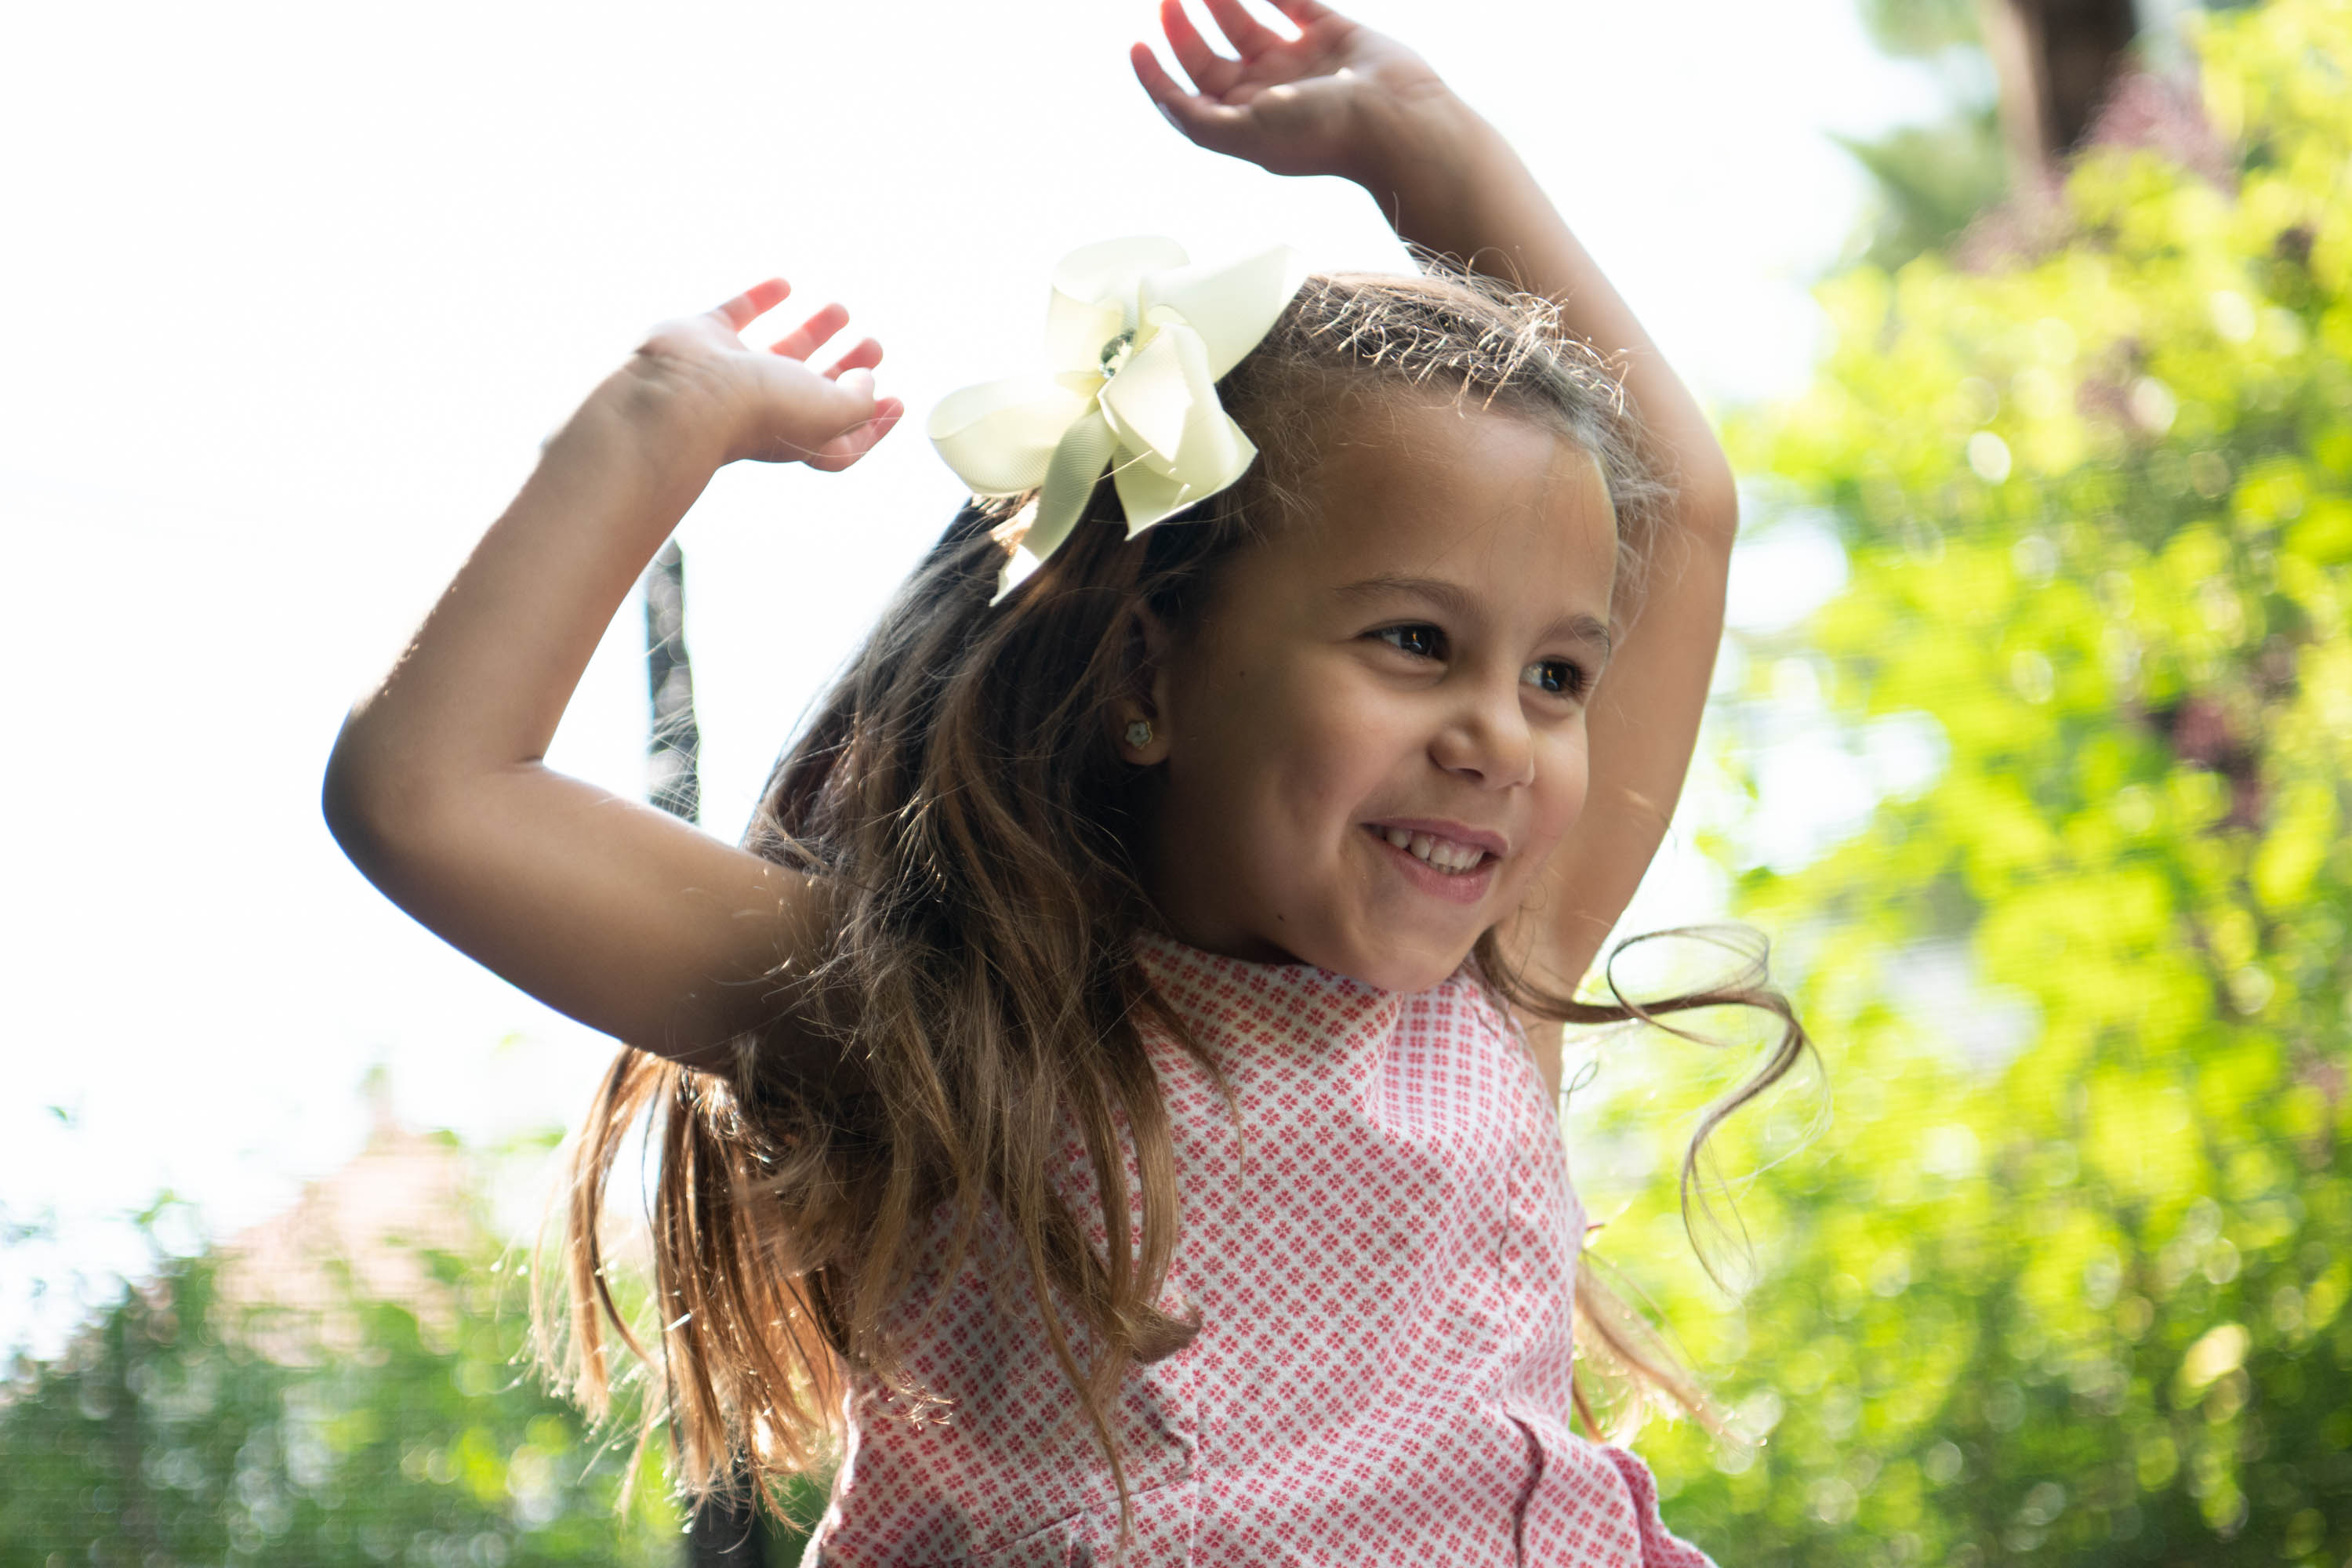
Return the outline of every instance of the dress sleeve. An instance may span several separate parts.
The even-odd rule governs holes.
[[[1660,1517],[1655,1479],[1646,1464],[1626,1449],[1612,1446],[1601,1446],[1599,1452],[1617,1469],[1631,1496],[1640,1542],[1641,1568],[1717,1568],[1712,1560],[1697,1548],[1668,1532]]]

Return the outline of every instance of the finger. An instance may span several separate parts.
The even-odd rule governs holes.
[[[1275,7],[1303,32],[1319,23],[1344,19],[1339,13],[1315,0],[1270,0]]]
[[[824,374],[829,378],[837,380],[845,372],[856,369],[872,370],[882,362],[883,350],[877,340],[867,336],[845,353]]]
[[[795,376],[788,395],[804,406],[793,422],[803,429],[830,432],[828,436],[806,436],[797,440],[779,434],[761,460],[779,462],[814,462],[845,437],[879,416],[886,400],[877,397],[871,371],[853,368],[844,373],[838,381],[820,381],[814,389]]]
[[[1176,124],[1175,105],[1192,96],[1170,75],[1150,46],[1139,42],[1130,46],[1129,58],[1139,82],[1151,99],[1172,121]]]
[[[766,279],[715,308],[715,312],[734,331],[740,332],[752,321],[782,302],[791,293],[791,285],[784,279],[779,277]]]
[[[906,411],[903,403],[896,398],[879,399],[874,417],[826,442],[806,459],[806,466],[835,473],[856,463],[898,425]]]
[[[1185,92],[1165,71],[1149,47],[1138,43],[1129,55],[1141,85],[1171,124],[1188,139],[1213,152],[1229,153],[1237,148],[1244,110],[1221,104],[1209,98]]]
[[[1208,11],[1234,50],[1245,61],[1265,50],[1286,40],[1249,14],[1240,0],[1204,0]]]
[[[1193,25],[1180,0],[1161,0],[1160,17],[1164,33],[1178,63],[1200,92],[1213,97],[1221,96],[1239,76],[1239,63],[1214,51]]]
[[[850,317],[846,308],[837,303],[831,303],[822,308],[791,333],[771,345],[770,353],[803,361],[842,329]]]

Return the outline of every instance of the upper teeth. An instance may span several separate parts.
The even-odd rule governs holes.
[[[1378,829],[1390,843],[1442,870],[1457,873],[1473,868],[1485,858],[1485,851],[1478,847],[1420,832],[1391,826]]]

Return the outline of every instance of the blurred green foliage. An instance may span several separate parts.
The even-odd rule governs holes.
[[[478,1249],[419,1255],[434,1288],[428,1300],[374,1300],[328,1261],[325,1274],[340,1287],[325,1309],[234,1303],[215,1287],[231,1263],[218,1251],[166,1259],[50,1361],[18,1360],[0,1391],[0,1565],[282,1563],[485,1568],[554,1563],[674,1564],[683,1560],[678,1523],[656,1459],[648,1460],[626,1511],[617,1507],[630,1442],[584,1430],[577,1411],[543,1389],[520,1362],[528,1321],[516,1290],[502,1290],[499,1248],[485,1233]]]
[[[1858,0],[1857,11],[1867,34],[1881,49],[1896,56],[1932,57],[1956,47],[1972,47],[1981,41],[1977,0]]]
[[[1871,177],[1876,200],[1848,258],[1888,271],[1955,240],[1979,214],[2008,194],[2011,171],[1998,121],[1994,71],[1982,48],[1977,0],[1859,0],[1858,10],[1866,33],[1885,53],[1912,59],[1936,95],[1929,117],[1868,138],[1834,137]]]
[[[1835,138],[1873,179],[1876,205],[1860,237],[1860,260],[1884,270],[1895,269],[1916,257],[1952,243],[1981,211],[2005,195],[2010,184],[2008,159],[1991,103],[1961,106],[1944,119],[1925,124],[1899,126],[1875,138]]]
[[[1866,265],[1823,286],[1835,343],[1808,395],[1736,426],[1734,458],[1764,492],[1832,521],[1849,557],[1847,585],[1801,627],[1746,647],[1747,701],[1801,676],[1839,721],[1858,771],[1874,727],[1930,717],[1945,754],[1932,783],[1881,800],[1857,836],[1799,866],[1778,866],[1727,834],[1741,917],[1782,936],[1838,1098],[1822,1142],[1741,1194],[1759,1279],[1737,1311],[1687,1281],[1661,1302],[1757,1444],[1717,1444],[1688,1424],[1649,1434],[1676,1526],[1731,1564],[2341,1563],[2352,1557],[2352,1190],[2345,1157],[2352,969],[2352,9],[2336,0],[2275,0],[2198,30],[2207,113],[2243,156],[2228,189],[2138,151],[2094,150],[2065,181],[2063,232],[2036,255],[1971,275],[1929,253],[1892,274]],[[1959,993],[1923,984],[1934,960],[1960,965]],[[1774,1116],[1726,1141],[1769,1152]],[[1655,1194],[1619,1224],[1646,1225],[1672,1202]]]

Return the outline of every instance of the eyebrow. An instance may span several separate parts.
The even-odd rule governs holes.
[[[1474,596],[1459,584],[1444,580],[1393,574],[1381,574],[1339,586],[1335,592],[1344,599],[1360,601],[1402,595],[1421,597],[1464,619],[1477,619],[1482,612]],[[1612,649],[1612,636],[1605,622],[1586,612],[1574,612],[1558,618],[1544,628],[1541,640],[1559,634],[1598,647],[1602,662],[1607,662]]]

